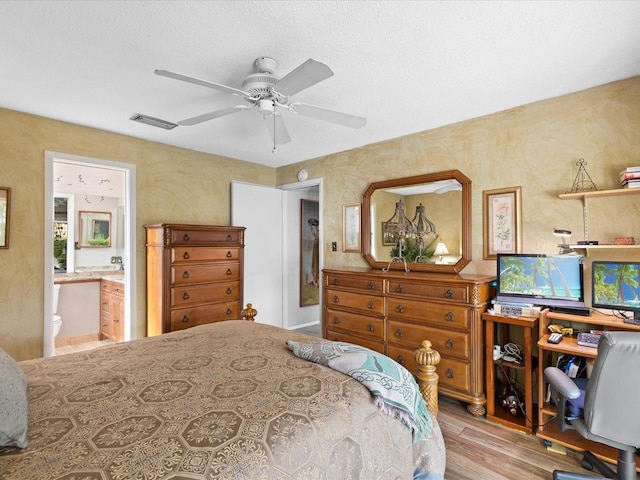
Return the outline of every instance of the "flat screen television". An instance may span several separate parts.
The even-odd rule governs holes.
[[[632,317],[635,321],[640,322],[640,302],[639,295],[640,291],[639,280],[640,262],[614,261],[592,261],[592,307],[612,310],[622,312],[632,312]]]
[[[497,254],[497,291],[496,300],[500,303],[517,303],[545,307],[549,307],[560,310],[568,309],[585,310],[584,295],[584,289],[583,256],[579,255],[516,254]]]

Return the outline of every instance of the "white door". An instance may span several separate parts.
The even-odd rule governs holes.
[[[284,326],[283,317],[283,191],[275,188],[238,182],[231,182],[231,222],[233,226],[246,226],[245,234],[244,263],[244,303],[252,303],[258,313],[255,321],[280,327]]]

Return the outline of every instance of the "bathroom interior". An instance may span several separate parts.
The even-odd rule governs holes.
[[[109,301],[111,290],[124,292],[124,271],[126,264],[124,256],[125,174],[121,171],[55,160],[53,167],[54,193],[53,237],[54,275],[52,316],[55,351],[56,355],[92,347],[102,343],[118,341],[104,329],[105,315],[109,316]]]

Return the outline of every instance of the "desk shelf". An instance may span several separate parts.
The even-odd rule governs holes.
[[[485,354],[487,411],[486,418],[491,421],[530,434],[532,434],[538,408],[533,402],[532,377],[538,363],[537,358],[532,355],[532,347],[537,337],[538,318],[532,317],[512,317],[486,312],[481,315],[485,325]],[[526,416],[521,411],[517,417],[513,415],[501,406],[496,407],[496,398],[497,388],[496,371],[500,367],[506,370],[513,370],[521,372],[524,379],[523,391],[524,397],[524,408]],[[524,336],[523,355],[523,364],[499,360],[493,360],[493,345],[498,344],[502,345],[508,341],[508,336],[503,329],[502,335],[497,339],[496,324],[503,325],[506,330],[509,326],[522,327]]]
[[[615,464],[618,454],[617,450],[589,440],[584,438],[574,430],[567,430],[562,432],[557,423],[555,406],[546,402],[548,384],[545,380],[544,368],[553,364],[552,359],[555,354],[566,354],[591,358],[597,358],[598,348],[581,346],[577,344],[577,339],[572,337],[566,337],[558,344],[548,343],[549,334],[543,334],[537,343],[540,364],[538,370],[538,419],[539,425],[536,432],[536,436],[579,452],[587,450],[607,462]],[[624,323],[622,319],[612,316],[596,313],[589,316],[573,315],[543,310],[540,315],[540,332],[547,332],[548,325],[558,323],[563,324],[584,323],[594,328],[605,330],[617,330],[640,331],[640,326]]]

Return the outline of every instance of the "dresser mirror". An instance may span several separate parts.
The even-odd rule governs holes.
[[[454,273],[460,272],[471,260],[471,180],[458,170],[440,172],[371,183],[363,195],[362,210],[362,245],[364,258],[372,268],[429,272]],[[435,233],[428,233],[422,237],[421,255],[415,258],[420,235],[413,234],[405,238],[406,255],[398,262],[398,237],[385,232],[385,224],[395,216],[398,202],[403,202],[408,219],[413,220],[418,210],[423,210],[428,220],[435,228]],[[440,250],[435,250],[441,242]]]

